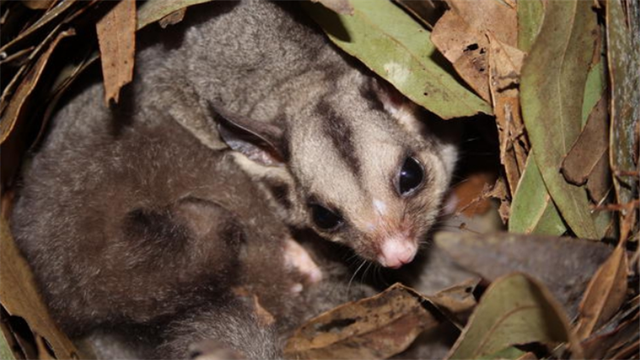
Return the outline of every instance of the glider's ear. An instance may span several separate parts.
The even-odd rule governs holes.
[[[283,165],[287,157],[287,148],[284,141],[284,129],[272,124],[251,119],[229,113],[218,107],[211,105],[211,111],[218,125],[217,126],[220,137],[230,148],[244,155],[250,160],[262,166],[279,166]]]

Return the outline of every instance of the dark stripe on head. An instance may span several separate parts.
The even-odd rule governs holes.
[[[289,186],[285,183],[266,181],[265,183],[268,189],[275,200],[278,204],[288,211],[292,209],[292,204],[290,200],[290,190]]]
[[[321,101],[317,106],[317,110],[325,120],[322,124],[322,130],[331,140],[335,148],[347,166],[354,174],[357,179],[362,179],[361,161],[356,154],[356,149],[353,140],[353,132],[347,121],[342,117],[325,101]]]

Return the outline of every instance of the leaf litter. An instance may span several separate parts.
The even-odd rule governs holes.
[[[620,240],[637,239],[637,155],[638,111],[638,81],[638,54],[630,49],[637,48],[640,38],[626,28],[626,22],[638,30],[638,5],[631,1],[626,16],[618,0],[600,2],[598,10],[607,23],[600,33],[595,26],[596,15],[588,2],[548,0],[493,1],[399,2],[413,14],[409,17],[390,4],[352,0],[323,0],[311,14],[337,44],[386,79],[413,100],[445,118],[466,116],[481,112],[495,114],[503,169],[500,177],[484,176],[487,186],[475,186],[478,198],[485,198],[489,188],[501,200],[500,213],[511,231],[558,236],[567,233],[589,238],[616,237]],[[339,322],[360,305],[348,304],[327,313],[323,321],[338,321],[335,334],[313,333],[302,342],[332,339],[320,350],[340,359],[345,354],[386,357],[409,346],[414,338],[446,324],[465,327],[450,355],[457,356],[464,350],[470,356],[534,359],[540,355],[517,348],[522,342],[569,343],[575,357],[580,351],[572,331],[581,339],[585,357],[637,357],[638,333],[637,290],[626,286],[628,278],[637,273],[621,241],[614,251],[606,245],[580,239],[499,234],[483,235],[463,231],[463,235],[441,235],[437,241],[456,262],[481,274],[491,285],[475,305],[484,285],[477,285],[477,280],[425,296],[399,285],[386,291],[386,305],[369,307],[367,314],[385,318],[387,322]],[[64,30],[60,24],[72,24],[75,17],[95,10],[94,2],[53,1],[10,41],[1,46],[3,66],[11,65],[12,76],[0,102],[4,138],[15,135],[4,113],[12,102],[25,118],[33,111],[24,105],[35,88],[43,85],[28,76],[40,59],[41,72],[53,71],[46,66],[45,51],[52,51]],[[162,27],[181,21],[189,13],[187,7],[211,0],[180,0],[168,2],[148,0],[132,11],[127,9],[128,29],[112,29],[102,36],[110,41],[122,30],[131,45],[131,14],[136,13],[135,30],[159,21]],[[48,114],[69,85],[97,57],[86,56],[87,61],[68,68],[48,97]],[[27,321],[54,346],[57,356],[65,346],[64,336],[47,329],[45,316]],[[536,299],[524,308],[538,315],[515,317],[500,311],[498,297],[517,304],[517,298]],[[118,72],[127,73],[133,68],[133,51],[115,55],[121,65]],[[391,44],[383,51],[377,51],[360,36],[366,32]],[[623,214],[619,224],[609,219],[600,220],[590,212],[594,206],[607,216],[614,210]],[[501,326],[492,321],[497,318],[516,324],[522,331],[500,335]],[[390,310],[402,302],[415,318],[390,316]],[[331,352],[345,344],[365,344],[360,351],[342,354]],[[413,62],[389,68],[390,61],[411,53]],[[602,127],[610,117],[611,137],[603,140]],[[606,63],[596,53],[606,37]],[[472,333],[486,326],[491,330],[478,340]],[[412,83],[401,76],[406,68],[420,84]],[[9,195],[3,175],[3,212]],[[571,178],[582,187],[567,183],[559,169]],[[609,189],[613,178],[617,199],[612,199]],[[445,106],[454,98],[467,106]],[[567,321],[579,313],[574,329]],[[603,102],[610,101],[612,114],[608,114]],[[548,323],[556,324],[559,332],[550,331]],[[629,311],[629,298],[635,296],[636,302]],[[30,299],[23,306],[38,308]],[[44,356],[43,338],[37,341]],[[601,149],[610,149],[610,160]],[[131,80],[120,80],[116,88]],[[467,324],[468,314],[473,311],[472,320]],[[361,332],[345,333],[356,327]],[[560,308],[553,296],[567,309]],[[520,63],[525,66],[520,77]],[[3,173],[7,164],[3,157]]]
[[[103,78],[105,90],[105,102],[108,106],[110,101],[118,102],[120,89],[125,85],[132,81],[133,77],[135,46],[136,12],[136,4],[135,0],[122,0],[115,5],[106,15],[97,22],[96,29],[100,50]]]
[[[562,343],[570,343],[574,358],[581,358],[582,353],[581,348],[570,328],[569,322],[561,307],[544,286],[525,274],[515,273],[496,280],[487,290],[458,341],[451,350],[448,359],[471,359],[480,358],[509,348],[515,345],[522,345],[536,342],[552,346]]]

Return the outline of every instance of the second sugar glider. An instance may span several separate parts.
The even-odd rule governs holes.
[[[254,183],[226,151],[216,151],[206,147],[159,109],[132,110],[130,104],[154,92],[122,94],[127,103],[110,112],[101,102],[101,84],[93,84],[72,99],[54,118],[46,140],[27,167],[11,217],[11,226],[17,245],[31,266],[42,295],[55,321],[73,339],[89,339],[96,344],[100,358],[187,358],[187,343],[200,340],[214,340],[236,351],[258,359],[279,349],[276,329],[260,325],[253,313],[255,306],[242,300],[253,296],[278,322],[273,326],[285,328],[297,324],[301,317],[313,315],[313,307],[302,299],[301,284],[319,281],[320,272],[274,214]],[[234,334],[243,334],[252,341],[239,343]],[[236,289],[242,289],[247,295],[236,295]]]
[[[188,28],[181,40],[180,51],[147,54],[164,60],[158,65],[172,71],[171,81],[164,81],[168,90],[165,102],[175,98],[175,88],[198,98],[186,112],[184,107],[174,108],[177,120],[206,141],[211,141],[202,130],[213,121],[220,124],[220,133],[229,146],[237,150],[237,160],[263,187],[280,207],[282,216],[290,225],[311,227],[324,237],[349,246],[361,257],[389,268],[398,268],[412,261],[425,237],[438,218],[457,158],[457,149],[451,136],[440,136],[428,125],[439,121],[412,104],[388,85],[331,45],[322,33],[301,11],[299,2],[274,2],[258,0],[248,0],[226,4],[230,9],[210,19],[204,10],[198,15],[204,17]],[[158,70],[158,78],[162,78],[163,70]]]

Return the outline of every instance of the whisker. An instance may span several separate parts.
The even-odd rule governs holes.
[[[365,282],[366,275],[371,266],[375,263],[372,262],[369,262],[368,266],[366,267],[364,273],[363,271],[363,275],[361,279],[362,282]]]
[[[346,296],[350,297],[350,293],[351,287],[352,282],[359,271],[365,264],[367,261],[364,259],[362,259],[362,263],[361,264],[352,275],[348,284],[347,293],[348,295]]]

